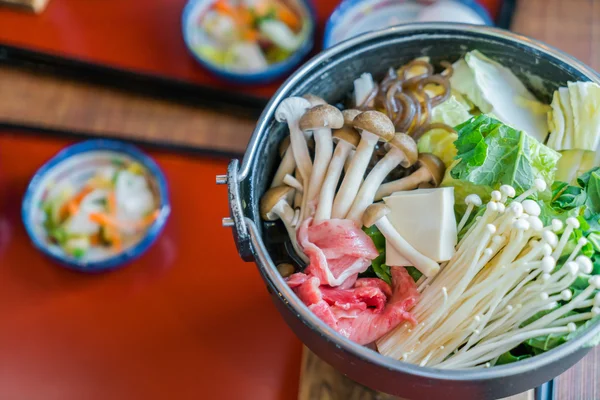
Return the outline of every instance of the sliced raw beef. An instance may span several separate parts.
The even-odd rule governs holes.
[[[415,304],[418,294],[414,281],[403,267],[391,267],[393,289],[381,279],[373,278],[362,278],[357,280],[352,289],[344,289],[325,285],[321,286],[319,278],[301,273],[290,276],[287,281],[299,297],[316,315],[339,333],[360,344],[367,344],[374,341],[404,321],[416,322],[409,311]]]
[[[307,219],[300,226],[297,233],[297,238],[305,253],[309,257],[310,263],[305,272],[309,275],[319,278],[321,284],[334,287],[339,286],[346,289],[352,287],[359,273],[364,272],[370,265],[372,260],[379,255],[372,241],[352,220],[334,219],[324,221],[316,225],[310,225],[313,219]]]

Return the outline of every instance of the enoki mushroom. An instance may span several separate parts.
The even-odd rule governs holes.
[[[434,68],[429,62],[422,59],[416,59],[397,70],[390,68],[381,82],[375,85],[373,89],[356,108],[363,110],[376,109],[385,113],[393,122],[397,132],[407,133],[417,140],[429,130],[441,128],[451,132],[455,132],[451,127],[441,123],[431,123],[431,112],[432,108],[444,102],[451,95],[449,78],[453,75],[452,65],[445,61],[440,63],[445,69],[439,74],[434,74]]]
[[[579,253],[587,239],[581,238],[564,263],[560,259],[572,231],[580,225],[576,218],[568,218],[559,239],[555,231],[561,232],[563,225],[558,219],[545,228],[539,217],[540,209],[536,202],[520,196],[509,202],[514,193],[513,187],[504,185],[500,191],[493,191],[482,215],[477,217],[459,244],[455,255],[434,278],[428,278],[419,282],[420,300],[412,311],[419,324],[415,326],[407,325],[400,326],[376,342],[379,350],[384,355],[424,366],[453,369],[483,368],[493,366],[501,355],[529,339],[552,334],[569,334],[577,329],[576,323],[581,323],[600,315],[600,276],[591,276],[592,261]],[[588,287],[577,294],[569,289],[578,277],[588,279]],[[543,181],[537,181],[531,193],[544,190],[546,186]],[[570,315],[570,310],[590,308],[589,312]],[[543,311],[547,314],[532,321],[532,317]],[[474,207],[469,207],[469,215]]]

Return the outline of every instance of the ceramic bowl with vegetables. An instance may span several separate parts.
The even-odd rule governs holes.
[[[38,170],[30,183],[25,195],[22,207],[22,215],[25,227],[35,247],[67,267],[87,272],[97,272],[115,268],[138,257],[151,246],[163,229],[170,212],[166,180],[158,165],[149,157],[133,146],[121,142],[106,140],[90,140],[69,147],[63,150]]]
[[[309,4],[301,0],[191,0],[185,7],[182,19],[184,40],[191,54],[206,68],[218,76],[237,83],[264,83],[282,76],[296,66],[311,49],[313,44],[314,16]]]

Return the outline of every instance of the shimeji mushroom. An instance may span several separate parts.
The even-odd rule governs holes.
[[[287,198],[294,189],[286,185],[283,185],[268,189],[260,200],[260,214],[264,221],[274,221],[278,219],[281,219],[287,231],[294,249],[301,258],[308,263],[308,259],[304,253],[299,247],[296,236],[296,231],[293,226],[293,221],[295,216],[295,212],[289,204]]]
[[[304,98],[298,97],[289,97],[282,101],[275,112],[275,117],[278,122],[287,122],[289,128],[291,147],[296,164],[303,182],[308,182],[312,171],[312,163],[306,139],[302,131],[299,126],[299,121],[304,114],[310,107],[310,102]]]
[[[387,216],[390,212],[389,207],[382,203],[377,203],[369,206],[365,212],[363,218],[363,223],[366,227],[370,227],[375,224],[387,241],[386,243],[392,246],[417,269],[426,276],[429,277],[436,275],[439,271],[440,267],[438,263],[422,254],[417,250],[400,235],[390,222]]]
[[[335,191],[345,163],[350,154],[356,147],[360,140],[360,134],[351,126],[346,124],[341,128],[333,132],[333,141],[337,143],[335,150],[328,167],[326,176],[321,189],[316,214],[315,212],[314,223],[316,224],[331,218],[331,213]],[[345,113],[345,116],[351,117],[351,114]]]
[[[445,170],[445,165],[442,160],[438,157],[430,153],[419,153],[418,160],[420,167],[415,172],[408,176],[394,181],[382,184],[376,192],[375,199],[377,201],[395,192],[415,189],[422,184],[430,183],[432,187],[437,187],[441,182],[444,176]]]
[[[292,174],[296,168],[296,162],[292,151],[290,145],[290,137],[286,136],[280,144],[279,149],[279,154],[281,158],[281,162],[276,172],[271,184],[271,187],[280,186],[283,182],[284,177],[289,174]]]
[[[334,201],[332,212],[332,218],[345,218],[359,190],[363,178],[374,150],[375,146],[380,139],[386,142],[394,138],[395,129],[391,120],[384,114],[377,111],[370,110],[361,113],[356,116],[353,121],[353,126],[361,132],[361,140],[351,161]]]
[[[295,272],[295,269],[293,265],[288,263],[282,263],[276,266],[282,277],[287,277],[291,275]]]
[[[409,136],[402,133],[397,133],[392,140],[388,143],[390,147],[387,153],[373,168],[365,179],[346,217],[348,219],[353,220],[360,225],[364,211],[373,202],[375,195],[377,189],[388,174],[399,165],[405,168],[409,167],[417,161],[418,152],[416,142]]]
[[[326,104],[322,104],[309,109],[302,117],[299,122],[300,129],[303,131],[312,131],[315,142],[315,155],[312,173],[309,180],[305,180],[305,187],[303,205],[301,212],[301,221],[306,217],[312,214],[311,210],[314,206],[313,202],[319,194],[333,152],[332,129],[340,129],[344,124],[343,114],[336,107]]]
[[[325,100],[318,96],[311,94],[306,94],[302,96],[302,97],[309,101],[311,105],[311,107],[314,107],[318,105],[324,105],[328,103]]]

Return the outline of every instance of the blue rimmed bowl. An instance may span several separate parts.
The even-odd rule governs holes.
[[[197,29],[197,22],[200,16],[208,10],[215,0],[189,0],[183,9],[182,18],[182,32],[185,45],[188,51],[200,65],[215,75],[232,83],[241,84],[258,84],[267,83],[289,74],[306,57],[313,47],[316,22],[315,12],[310,2],[302,0],[297,1],[307,24],[311,24],[307,28],[307,37],[296,51],[283,61],[269,65],[267,69],[257,72],[238,72],[223,67],[201,56],[195,48],[207,40],[204,34]]]
[[[35,173],[26,190],[22,205],[22,217],[25,228],[34,246],[44,254],[68,268],[85,272],[100,272],[118,268],[139,257],[153,244],[162,231],[170,213],[170,205],[166,178],[156,162],[134,146],[123,142],[101,139],[95,139],[82,142],[65,148],[46,163]],[[56,187],[67,184],[80,189],[100,168],[131,162],[136,162],[144,167],[159,210],[158,216],[136,241],[129,243],[118,253],[96,248],[81,258],[77,258],[67,253],[59,246],[50,241],[44,226],[46,215],[43,208],[44,202]]]
[[[431,5],[426,2],[417,0],[407,0],[403,1],[393,0],[343,0],[334,10],[326,23],[322,48],[326,49],[338,43],[366,32],[382,29],[396,25],[417,22],[419,14],[426,6]],[[487,10],[475,0],[452,0],[464,19],[456,22],[493,26],[493,22]]]

